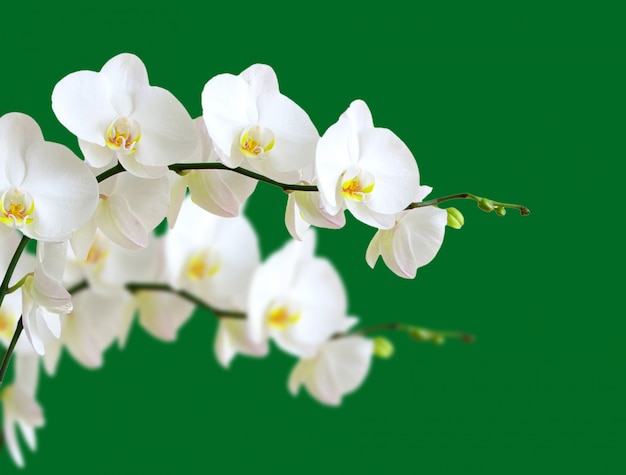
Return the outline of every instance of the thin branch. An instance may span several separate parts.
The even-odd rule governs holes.
[[[0,286],[0,307],[3,302],[9,288],[9,284],[12,276],[14,272],[16,266],[20,258],[22,253],[30,240],[30,238],[26,236],[22,236],[22,238],[16,249],[12,258],[8,266],[3,280]]]
[[[0,367],[0,387],[2,386],[3,380],[13,353],[14,349],[23,329],[22,317],[20,317],[17,326],[10,343],[7,349],[5,350]]]

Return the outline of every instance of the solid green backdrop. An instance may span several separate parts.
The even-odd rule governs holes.
[[[480,211],[473,202],[454,203],[467,217],[462,231],[449,229],[439,256],[410,282],[399,278],[380,264],[372,272],[363,257],[374,231],[350,218],[344,230],[318,232],[318,253],[331,259],[348,285],[350,312],[367,324],[397,321],[473,333],[477,338],[472,346],[451,340],[442,346],[413,342],[404,335],[389,334],[397,350],[391,361],[376,360],[364,385],[338,408],[323,407],[304,393],[293,399],[285,385],[294,361],[276,350],[265,360],[238,358],[228,372],[219,367],[213,355],[214,317],[199,313],[182,329],[175,344],[158,343],[136,325],[125,350],[110,349],[103,369],[88,372],[65,355],[55,378],[42,377],[38,396],[47,416],[36,453],[25,451],[28,474],[191,473],[249,473],[598,474],[624,474],[625,411],[622,236],[617,233],[623,218],[621,184],[624,173],[625,88],[624,17],[616,2],[588,7],[547,2],[397,2],[234,3],[164,2],[83,3],[62,1],[3,4],[0,26],[3,74],[0,78],[0,114],[20,110],[38,120],[47,139],[77,148],[75,138],[56,121],[49,104],[52,88],[63,76],[80,69],[99,70],[109,58],[123,51],[135,53],[146,63],[152,84],[172,90],[194,117],[201,114],[200,92],[209,78],[224,71],[236,74],[255,62],[269,63],[277,72],[282,92],[304,107],[322,134],[357,97],[368,102],[377,126],[390,128],[409,145],[419,164],[422,182],[434,187],[433,197],[466,191],[528,206],[533,213],[524,219],[513,211],[503,218]],[[260,184],[245,210],[258,231],[264,256],[289,239],[283,220],[286,196],[279,190]],[[0,474],[17,473],[5,449],[0,455]]]

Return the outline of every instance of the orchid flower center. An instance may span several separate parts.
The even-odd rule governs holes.
[[[269,129],[258,125],[254,125],[244,130],[240,137],[240,150],[247,158],[263,158],[264,154],[272,150],[275,144],[275,140],[274,133]]]
[[[103,245],[102,238],[97,234],[89,250],[86,259],[84,260],[84,264],[93,266],[96,268],[101,268],[109,254],[109,250]]]
[[[355,168],[355,169],[346,171],[342,178],[341,190],[344,197],[354,201],[366,201],[374,188],[375,182],[374,176],[369,172]]]
[[[113,121],[107,130],[105,140],[107,147],[113,150],[119,151],[125,154],[131,154],[137,151],[136,147],[141,138],[141,129],[139,125],[135,120],[125,117],[120,117]]]
[[[2,194],[1,199],[0,222],[1,222],[11,227],[21,229],[33,222],[34,218],[31,216],[34,210],[34,201],[31,195],[16,188],[11,188]]]
[[[301,313],[295,313],[291,312],[286,306],[277,306],[279,307],[274,307],[269,311],[267,316],[268,324],[271,328],[279,330],[285,330],[299,321],[301,317]]]
[[[186,270],[186,274],[189,279],[197,282],[212,277],[220,270],[221,264],[219,257],[209,249],[205,249],[192,255],[187,262]]]

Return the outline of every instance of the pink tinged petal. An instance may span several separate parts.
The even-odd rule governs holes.
[[[225,327],[222,321],[220,321],[216,335],[214,346],[214,349],[216,357],[221,366],[227,369],[229,368],[232,361],[236,355],[237,351],[228,331]]]
[[[223,367],[228,368],[232,360],[237,353],[241,353],[250,356],[260,357],[266,355],[269,349],[266,341],[256,344],[248,339],[247,322],[244,320],[229,318],[220,318],[220,321],[216,337],[215,346],[216,357]]]
[[[288,195],[287,204],[285,214],[285,224],[290,234],[294,239],[301,240],[310,227],[309,223],[304,220],[296,201],[295,192]]]
[[[369,194],[368,207],[379,213],[390,214],[399,212],[412,202],[419,185],[419,171],[413,155],[405,144],[394,134],[389,130],[376,128],[360,135],[360,141],[361,151],[358,166],[370,173],[376,178],[373,190]]]
[[[407,211],[397,224],[398,228],[393,237],[391,249],[393,253],[393,259],[404,272],[403,277],[414,278],[418,268],[430,263],[438,252],[443,242],[447,220],[447,212],[443,209],[432,207],[426,207]],[[392,256],[385,256],[388,252],[383,254],[386,263]]]
[[[288,388],[290,392],[295,397],[299,392],[300,387],[305,384],[306,380],[310,377],[312,360],[300,360],[294,367],[291,372],[288,381]]]
[[[125,347],[134,319],[134,316],[138,306],[137,299],[133,297],[127,301],[125,303],[123,311],[118,334],[118,345],[120,349]]]
[[[165,176],[169,170],[167,166],[158,166],[144,165],[136,161],[137,154],[127,155],[118,155],[119,162],[124,168],[124,169],[134,176],[147,179],[159,178]]]
[[[338,192],[342,175],[349,167],[353,165],[357,157],[351,157],[348,146],[348,140],[351,128],[350,121],[341,119],[329,128],[320,139],[317,145],[315,162],[316,166],[316,173],[319,189],[329,207],[329,212],[340,209],[343,198],[337,199],[342,196]]]
[[[195,124],[182,104],[167,90],[155,86],[136,92],[136,107],[131,117],[140,124],[142,132],[141,139],[137,146],[136,153],[132,154],[139,164],[151,166],[166,166],[187,159],[195,150],[198,144],[198,136]]]
[[[45,353],[43,356],[43,364],[47,374],[51,376],[55,376],[62,350],[62,344],[60,340],[54,339],[46,343]]]
[[[259,124],[270,129],[273,133],[275,138],[274,146],[263,159],[265,169],[277,172],[288,172],[302,169],[312,164],[315,159],[315,153],[319,135],[307,113],[290,99],[278,93],[267,93],[258,97],[257,101],[259,112]],[[252,159],[251,163],[255,163]]]
[[[86,162],[92,167],[97,168],[104,168],[110,166],[115,158],[115,151],[104,145],[100,145],[80,139],[79,138],[78,143]]]
[[[398,261],[395,256],[397,252],[394,248],[394,236],[398,229],[394,227],[393,229],[379,231],[379,238],[380,254],[383,258],[384,262],[390,270],[399,276],[407,279],[416,277],[414,273],[409,266],[402,263],[406,261]],[[411,249],[409,247],[404,250],[410,258]]]
[[[164,176],[157,179],[144,179],[138,178],[129,174],[122,174],[119,178],[116,184],[115,195],[122,195],[126,199],[131,212],[142,224],[147,231],[152,231],[165,217],[168,211],[170,196],[168,179]]]
[[[24,228],[24,233],[39,240],[50,241],[61,241],[69,238],[72,232],[78,230],[93,216],[98,200],[98,189],[96,180],[84,162],[79,159],[65,146],[49,142],[35,142],[28,148],[26,159],[27,172],[21,188],[30,193],[34,201],[33,223]]]
[[[192,201],[207,211],[216,215],[226,217],[233,217],[239,215],[241,206],[254,191],[258,182],[252,178],[246,177],[230,171],[201,171],[191,171],[188,176],[189,189]]]
[[[31,286],[26,290],[30,292],[32,298],[37,306],[43,307],[42,312],[42,316],[53,335],[58,338],[60,331],[60,324],[58,321],[58,315],[55,319],[47,314],[53,312],[56,314],[68,314],[72,309],[72,303],[71,296],[59,281],[47,275],[39,265],[35,271]]]
[[[279,88],[277,77],[275,72],[270,66],[263,64],[254,64],[242,72],[239,77],[245,81],[250,85],[250,96],[257,97],[263,93],[272,92],[278,92]]]
[[[319,393],[326,398],[325,402],[332,405],[340,404],[342,396],[353,391],[361,385],[369,371],[373,349],[373,344],[371,340],[357,336],[334,339],[326,344],[321,351],[315,373],[315,380]]]
[[[380,246],[380,235],[381,231],[378,231],[374,236],[370,242],[366,251],[366,261],[371,268],[373,269],[381,253]]]
[[[27,313],[26,306],[23,315],[23,325],[25,333],[34,350],[40,355],[45,354],[45,347],[40,335],[39,322],[37,318],[37,310],[36,306],[32,305]]]
[[[243,78],[228,74],[221,74],[208,81],[203,90],[202,97],[203,118],[209,135],[219,151],[222,158],[227,166],[234,168],[242,163],[244,157],[241,153],[236,157],[231,157],[231,149],[243,130],[257,121],[257,117],[250,117],[248,113],[249,90],[250,86]]]
[[[294,192],[290,196],[294,196],[303,219],[308,223],[317,227],[332,229],[338,229],[343,227],[346,221],[344,213],[340,211],[335,214],[331,214],[326,210],[321,202],[320,194],[316,192]]]
[[[3,176],[0,180],[0,186],[3,188],[10,186],[20,187],[23,181],[26,170],[25,159],[28,149],[32,143],[45,141],[39,126],[30,116],[20,113],[8,113],[0,118],[0,161],[5,161],[5,163],[0,163],[0,166],[6,174],[6,178]],[[0,171],[0,176],[3,175]]]
[[[70,243],[71,243],[72,249],[78,260],[86,260],[88,255],[89,249],[93,242],[97,229],[96,221],[94,216],[82,227],[73,233]]]
[[[6,413],[6,409],[5,409],[3,429],[4,435],[10,455],[13,460],[18,467],[24,467],[24,460],[21,452],[19,446],[16,433],[16,429],[14,416]]]
[[[185,198],[188,184],[188,176],[180,176],[173,172],[166,175],[170,183],[170,202],[166,218],[167,216],[168,225],[170,229],[174,227],[176,223],[182,204]]]
[[[52,94],[52,108],[57,118],[66,128],[80,139],[102,146],[105,146],[105,133],[110,124],[117,118],[118,114],[113,107],[110,101],[112,96],[111,83],[105,75],[91,71],[78,71],[63,78],[55,87]]]
[[[124,53],[116,56],[109,60],[103,67],[101,71],[102,75],[107,78],[112,87],[111,104],[119,116],[129,116],[133,111],[135,107],[135,96],[137,92],[149,87],[149,83],[147,71],[144,64],[137,56],[128,53]]]
[[[149,241],[148,233],[139,219],[133,214],[127,201],[123,196],[117,195],[110,195],[107,200],[102,200],[96,211],[95,218],[99,229],[111,240],[120,246],[130,249],[140,249],[146,247]]]
[[[395,214],[385,214],[376,212],[369,208],[368,204],[362,201],[360,202],[348,199],[346,201],[346,205],[348,209],[353,215],[358,220],[373,227],[381,229],[389,229],[393,227],[395,223]]]
[[[187,321],[192,315],[195,309],[194,305],[187,301],[175,295],[161,292],[140,292],[137,296],[139,315],[139,322],[143,328],[149,332],[153,337],[165,341],[173,341],[177,338],[177,334],[179,330]]]

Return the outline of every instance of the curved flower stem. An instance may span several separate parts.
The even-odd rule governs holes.
[[[215,163],[184,163],[169,165],[169,169],[179,174],[185,171],[196,170],[221,170],[234,172],[280,188],[286,192],[298,191],[311,192],[319,192],[318,187],[314,185],[294,184],[288,184],[279,182],[266,177],[262,175],[240,167],[236,168],[230,168],[223,164]],[[459,199],[471,199],[478,203],[486,199],[470,193],[459,193],[421,202],[411,203],[406,209],[411,209],[429,206],[435,206],[442,202]],[[526,216],[530,214],[530,210],[526,207],[522,205],[486,200],[496,208],[509,208],[519,210],[522,216]],[[126,170],[119,164],[97,176],[97,181],[100,182]]]
[[[363,335],[385,331],[401,331],[405,332],[412,338],[419,341],[431,341],[440,344],[444,342],[446,338],[456,338],[470,344],[475,339],[473,335],[460,332],[445,331],[428,329],[405,324],[397,322],[391,322],[367,327],[351,332],[336,335],[335,338],[340,338],[355,335]]]
[[[291,184],[287,184],[275,181],[264,176],[241,167],[235,168],[230,168],[221,163],[190,163],[186,164],[175,164],[168,167],[171,170],[180,173],[189,170],[222,170],[231,171],[269,184],[280,188],[284,191],[302,191],[315,192],[319,191],[317,186],[313,185]]]
[[[406,209],[412,209],[429,206],[435,206],[443,202],[458,199],[470,199],[475,201],[478,203],[486,199],[470,193],[460,193],[458,194],[450,195],[435,199],[410,204]],[[526,216],[530,214],[530,210],[526,207],[521,205],[499,202],[491,200],[487,200],[496,208],[510,208],[519,210],[522,216]]]
[[[31,273],[28,273],[14,285],[8,288],[6,292],[7,295],[13,293],[23,286],[27,279],[29,277],[34,275],[34,272],[29,272]]]
[[[21,240],[16,249],[8,267],[2,282],[0,285],[0,306],[2,305],[3,301],[9,290],[9,283],[15,269],[22,253],[30,240],[30,238],[23,235]],[[0,365],[0,387],[2,386],[2,382],[12,355],[16,343],[23,329],[22,318],[20,318],[9,346],[4,353]]]
[[[224,310],[213,307],[204,301],[198,298],[190,293],[183,290],[176,290],[167,284],[161,283],[133,283],[135,282],[124,285],[129,292],[134,293],[146,291],[168,292],[176,295],[200,307],[213,313],[219,318],[226,317],[230,318],[245,319],[246,317],[245,313],[232,310]],[[66,290],[71,294],[75,294],[86,289],[90,286],[87,281],[82,281]]]
[[[12,258],[8,266],[3,280],[0,286],[0,307],[2,304],[4,299],[8,292],[9,288],[9,283],[14,271],[23,251],[30,240],[30,238],[26,236],[22,236],[22,238],[16,249]]]
[[[3,380],[9,364],[13,352],[16,344],[20,336],[23,329],[22,317],[20,317],[16,329],[9,345],[7,349],[5,350],[0,367],[0,387],[2,386]]]
[[[124,167],[119,163],[117,165],[106,171],[96,176],[97,182],[99,183],[117,174],[125,171]]]

